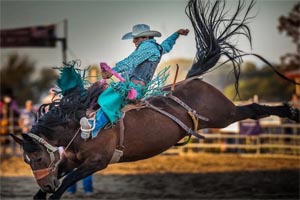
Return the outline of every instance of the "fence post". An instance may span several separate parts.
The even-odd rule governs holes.
[[[256,138],[256,148],[257,146],[256,151],[256,155],[260,155],[261,151],[261,144],[260,135],[257,135]]]

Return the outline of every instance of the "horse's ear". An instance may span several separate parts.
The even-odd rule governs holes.
[[[23,139],[20,138],[15,135],[10,133],[9,135],[19,144],[22,145],[23,143]],[[23,135],[23,134],[22,133],[22,135]]]

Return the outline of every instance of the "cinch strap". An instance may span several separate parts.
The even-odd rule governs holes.
[[[109,163],[111,164],[116,163],[118,163],[120,159],[123,155],[124,146],[123,142],[124,144],[124,129],[125,129],[124,125],[124,121],[123,121],[125,116],[125,112],[123,112],[121,117],[120,120],[120,129],[119,142],[115,150],[114,151],[113,155]]]

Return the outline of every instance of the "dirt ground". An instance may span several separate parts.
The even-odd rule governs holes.
[[[299,191],[300,167],[300,159],[265,158],[245,157],[242,156],[222,154],[218,155],[201,153],[195,154],[176,156],[170,156],[162,155],[146,160],[130,163],[113,164],[106,169],[94,175],[94,194],[90,197],[83,196],[81,183],[78,184],[78,193],[72,197],[65,195],[61,199],[101,199],[105,200],[109,199],[126,200],[153,199],[159,199],[163,200],[172,199],[300,199]],[[1,169],[0,173],[1,179],[1,200],[31,199],[38,189],[29,167],[23,162],[21,158],[11,158],[9,159],[1,160]]]

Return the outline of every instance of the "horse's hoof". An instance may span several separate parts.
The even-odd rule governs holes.
[[[292,115],[291,119],[297,122],[300,122],[300,114],[299,109],[295,108],[291,108],[291,113]]]
[[[299,109],[295,108],[292,107],[289,103],[286,102],[282,104],[287,107],[289,110],[290,114],[289,118],[294,121],[299,122],[300,122],[300,113]]]

